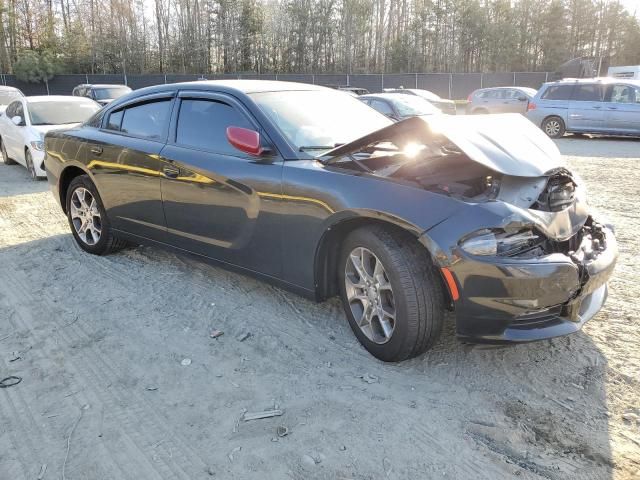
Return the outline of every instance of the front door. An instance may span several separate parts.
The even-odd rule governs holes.
[[[568,122],[568,130],[573,131],[598,132],[605,130],[604,116],[603,87],[599,84],[579,84],[574,87],[572,98],[569,103]]]
[[[171,127],[173,135],[161,154],[163,160],[161,187],[169,243],[180,248],[254,271],[276,277],[281,275],[280,229],[278,213],[281,197],[282,159],[274,152],[256,158],[235,148],[226,139],[226,128],[234,126],[260,131],[258,125],[241,103],[229,96],[208,92],[180,92]]]

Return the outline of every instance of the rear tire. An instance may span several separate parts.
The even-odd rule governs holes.
[[[551,138],[560,138],[564,135],[566,130],[564,122],[560,117],[556,116],[552,116],[544,119],[541,125],[542,130]]]
[[[11,159],[8,155],[3,141],[0,138],[0,147],[3,159],[4,164],[7,165],[15,165],[16,163],[15,161]]]
[[[375,357],[385,362],[397,362],[422,354],[436,342],[441,333],[445,307],[444,297],[437,271],[433,265],[427,251],[408,234],[392,231],[379,226],[358,229],[349,234],[343,243],[338,267],[340,295],[351,328],[362,345]],[[364,267],[365,272],[361,275],[355,266],[357,262]]]
[[[67,190],[66,203],[67,218],[74,237],[79,246],[87,252],[96,255],[106,255],[121,249],[127,246],[127,242],[116,237],[111,228],[110,223],[102,202],[95,186],[88,175],[79,175],[72,180]]]

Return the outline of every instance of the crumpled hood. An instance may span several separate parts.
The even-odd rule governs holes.
[[[414,117],[401,121],[329,151],[322,156],[324,163],[333,163],[343,156],[358,152],[367,146],[386,141],[402,144],[417,142],[427,143],[439,134],[445,136],[472,160],[502,174],[523,177],[539,177],[564,166],[560,152],[552,141],[538,128],[520,114],[495,114],[493,115],[451,116],[441,115]]]

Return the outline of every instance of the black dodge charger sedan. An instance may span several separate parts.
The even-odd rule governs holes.
[[[607,282],[618,256],[612,227],[591,215],[581,179],[563,166],[557,147],[540,131],[520,115],[414,117],[394,123],[356,99],[329,88],[294,83],[240,80],[169,84],[142,89],[115,100],[81,127],[48,133],[45,140],[47,177],[67,217],[76,242],[87,252],[101,256],[134,242],[176,249],[258,277],[319,301],[339,294],[353,332],[368,351],[384,361],[399,361],[425,352],[439,337],[446,309],[455,311],[457,335],[468,341],[503,343],[544,339],[575,332],[601,308],[607,296]]]

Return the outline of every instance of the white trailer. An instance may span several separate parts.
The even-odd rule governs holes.
[[[640,79],[640,65],[633,66],[624,66],[608,67],[608,75],[609,77],[625,79]]]

